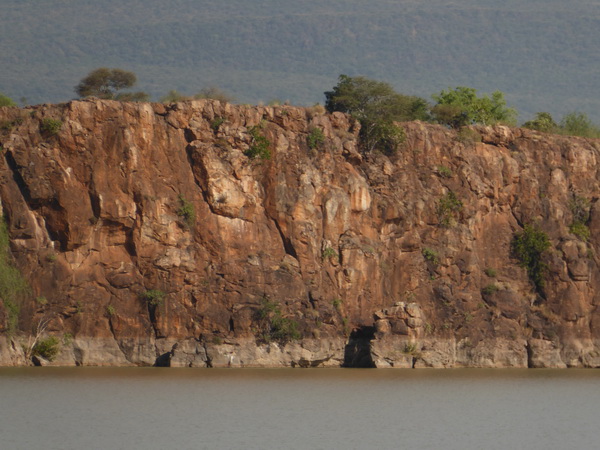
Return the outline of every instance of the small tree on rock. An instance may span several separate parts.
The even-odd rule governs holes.
[[[80,82],[75,88],[76,93],[80,98],[93,96],[103,99],[112,99],[126,101],[144,101],[148,99],[148,95],[142,92],[126,93],[118,93],[118,91],[132,87],[136,83],[137,79],[136,75],[132,72],[125,71],[121,69],[110,69],[105,67],[96,69],[91,72],[84,78]]]
[[[479,123],[480,124],[489,125],[500,123],[515,124],[517,113],[513,108],[508,108],[502,92],[498,91],[493,92],[491,97],[486,96],[478,97],[476,89],[468,87],[460,86],[453,89],[443,90],[438,94],[431,97],[437,102],[432,111],[434,118],[440,123],[456,128],[467,125]]]
[[[428,120],[428,106],[425,100],[417,97],[407,96],[397,93],[388,83],[376,81],[363,77],[350,77],[346,75],[340,75],[338,83],[332,90],[325,92],[326,100],[325,108],[330,112],[340,111],[351,115],[361,123],[360,137],[363,150],[368,152],[377,148],[387,153],[391,153],[404,138],[403,129],[393,124],[397,121],[420,120]]]

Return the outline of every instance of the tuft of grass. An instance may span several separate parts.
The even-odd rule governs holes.
[[[40,124],[40,130],[44,133],[51,135],[57,135],[62,127],[63,122],[59,120],[50,118],[44,118]]]
[[[491,268],[486,268],[484,271],[484,272],[488,277],[492,278],[496,277],[497,273],[495,269]]]
[[[491,295],[497,292],[500,289],[494,284],[489,284],[482,289],[482,294],[487,295]]]
[[[326,247],[322,252],[322,259],[323,261],[327,260],[331,258],[336,258],[338,257],[338,253],[332,248],[330,247]]]
[[[462,211],[463,205],[462,201],[457,198],[456,194],[452,191],[448,191],[438,202],[436,211],[440,225],[447,227],[451,227],[456,224],[458,215]]]
[[[314,127],[310,131],[307,137],[307,144],[310,149],[316,149],[320,148],[325,141],[325,137],[322,130],[320,128]]]
[[[422,254],[426,261],[427,261],[434,265],[438,265],[439,263],[439,258],[437,252],[432,249],[426,247],[422,250]]]
[[[179,199],[180,205],[177,211],[177,215],[181,217],[187,226],[189,228],[193,228],[195,224],[196,216],[194,205],[183,197],[182,195],[179,195]]]
[[[163,291],[155,289],[147,290],[142,294],[142,299],[146,301],[150,306],[159,306],[164,303],[164,299],[166,295]]]
[[[440,175],[441,176],[445,178],[451,178],[453,175],[453,173],[451,169],[445,166],[442,165],[437,167],[437,170]]]

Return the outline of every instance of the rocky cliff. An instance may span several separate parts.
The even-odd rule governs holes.
[[[341,113],[324,114],[316,108],[238,106],[206,100],[169,105],[91,100],[21,109],[0,107],[0,195],[7,236],[6,263],[19,269],[29,286],[14,295],[4,285],[0,313],[0,365],[28,364],[28,347],[36,337],[56,336],[61,344],[54,365],[276,366],[479,367],[600,367],[599,258],[595,251],[600,240],[600,142],[499,126],[468,128],[458,132],[427,123],[403,123],[407,139],[393,155],[359,153],[357,124]],[[515,240],[526,227],[548,237],[551,248],[538,255],[545,282],[536,284],[513,250]]]

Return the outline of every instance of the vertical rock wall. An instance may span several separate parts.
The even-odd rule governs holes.
[[[19,330],[8,333],[8,309],[0,301],[0,363],[25,363],[19,343],[44,325],[43,333],[60,337],[63,349],[54,361],[61,364],[154,364],[200,366],[343,365],[349,336],[369,336],[372,361],[377,367],[532,366],[598,366],[597,256],[600,228],[597,203],[599,142],[499,127],[455,131],[419,122],[403,124],[408,138],[393,156],[360,154],[357,147],[358,125],[342,114],[325,115],[316,108],[238,106],[211,101],[196,101],[170,105],[92,100],[22,109],[0,108],[0,198],[10,237],[10,257],[30,284],[30,292],[20,297]],[[511,255],[511,241],[525,224],[534,224],[547,234],[553,247],[542,256],[548,267],[545,288],[536,290],[525,271]],[[571,233],[576,199],[588,208],[587,237]],[[269,139],[270,159],[250,158],[244,154],[257,143],[256,135]],[[310,149],[307,138],[318,127],[326,140]],[[47,118],[63,123],[56,135],[44,129]]]

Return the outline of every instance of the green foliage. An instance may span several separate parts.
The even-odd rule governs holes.
[[[210,125],[212,130],[215,132],[217,132],[222,124],[226,121],[225,120],[223,117],[215,117],[214,120],[212,120]]]
[[[43,296],[39,296],[35,298],[37,304],[41,306],[45,306],[48,302],[48,300]]]
[[[548,236],[535,225],[524,225],[523,231],[515,234],[511,245],[513,254],[519,261],[520,266],[526,268],[530,279],[534,284],[538,292],[543,289],[545,282],[545,277],[547,270],[547,264],[542,260],[545,253],[551,246]]]
[[[3,302],[4,307],[7,312],[7,319],[6,328],[9,335],[13,335],[17,331],[19,323],[20,305],[21,298],[28,290],[28,285],[17,268],[12,265],[9,247],[10,240],[6,223],[3,217],[0,217],[0,298]]]
[[[343,304],[343,300],[339,298],[335,298],[332,302],[333,307],[337,310],[336,311],[340,312],[341,308],[341,307]]]
[[[590,138],[600,138],[600,128],[593,124],[586,114],[582,113],[574,112],[564,116],[560,123],[559,133],[569,135]]]
[[[484,271],[484,272],[487,276],[492,278],[496,277],[497,273],[495,269],[491,268],[486,268]]]
[[[558,126],[552,117],[550,113],[544,112],[538,112],[533,120],[525,122],[522,127],[544,132],[551,133],[558,131]]]
[[[40,130],[44,133],[51,135],[57,135],[61,128],[63,124],[61,120],[49,118],[44,118],[41,122],[40,126]]]
[[[328,112],[340,111],[351,115],[361,123],[360,137],[363,150],[367,152],[377,149],[389,154],[393,152],[396,148],[405,138],[404,130],[395,125],[393,122],[413,120],[428,120],[428,106],[426,100],[416,97],[403,95],[396,92],[388,83],[376,81],[363,77],[350,77],[346,75],[340,75],[337,85],[330,91],[325,92],[326,100],[325,106]]]
[[[123,95],[119,100],[128,101],[133,101],[126,95],[135,96],[144,93],[126,94],[118,94],[118,91],[131,87],[136,84],[137,78],[134,73],[115,68],[113,69],[102,67],[92,71],[84,78],[80,82],[75,88],[75,93],[81,98],[93,96],[103,99],[119,99],[118,96]]]
[[[255,315],[260,327],[259,334],[260,340],[264,342],[277,342],[282,345],[292,341],[301,339],[301,335],[298,329],[298,323],[294,320],[283,316],[279,304],[271,301],[266,297],[261,300],[260,307],[256,310]]]
[[[463,144],[467,145],[476,143],[482,141],[482,135],[477,131],[467,127],[461,127],[457,134],[457,140]]]
[[[489,284],[482,289],[482,294],[487,295],[491,295],[498,291],[500,289],[494,284]]]
[[[39,340],[34,346],[32,350],[32,355],[40,356],[50,361],[52,361],[60,351],[60,342],[58,338],[54,336],[49,336],[49,337]]]
[[[507,108],[503,93],[499,91],[492,92],[491,97],[486,96],[478,97],[476,89],[462,86],[459,86],[453,89],[444,90],[431,97],[437,102],[432,111],[434,118],[440,123],[451,126],[454,128],[477,123],[488,125],[499,123],[514,124],[516,121],[517,112],[513,109]]]
[[[16,106],[16,103],[10,98],[0,93],[0,107],[1,107],[8,106],[6,107]]]
[[[243,153],[250,158],[259,158],[262,160],[266,160],[270,159],[271,155],[269,148],[271,144],[269,140],[262,134],[262,127],[259,125],[250,128],[248,131],[251,137],[251,144],[248,150]]]
[[[440,225],[447,227],[451,227],[455,225],[459,214],[463,207],[463,203],[458,199],[453,191],[449,191],[439,200],[436,211]]]
[[[449,168],[445,166],[439,166],[438,165],[437,170],[440,175],[441,176],[445,178],[451,178],[453,175],[452,170]]]
[[[587,242],[591,235],[588,225],[590,214],[591,205],[589,200],[580,196],[574,196],[569,204],[573,217],[572,223],[569,228],[571,233],[577,236],[581,241]]]
[[[146,301],[149,305],[154,307],[162,305],[164,301],[166,295],[163,291],[155,289],[147,290],[142,294],[142,299]]]
[[[332,258],[336,258],[338,257],[338,253],[332,248],[330,247],[326,247],[322,252],[322,260],[326,260]]]
[[[112,305],[108,305],[106,309],[106,312],[108,316],[113,316],[116,312],[116,310],[114,306]]]
[[[194,205],[190,202],[185,199],[182,195],[179,195],[180,206],[177,211],[177,215],[181,217],[189,228],[193,228],[195,224],[196,216]]]
[[[422,254],[426,261],[427,261],[434,265],[438,265],[439,263],[439,258],[437,252],[432,249],[426,247],[422,250]]]
[[[313,127],[310,131],[307,137],[307,144],[310,149],[315,149],[320,148],[325,141],[325,137],[322,130],[317,127]]]
[[[161,97],[160,97],[159,101],[162,103],[175,103],[190,99],[187,97],[180,93],[176,90],[170,90],[167,94]]]

